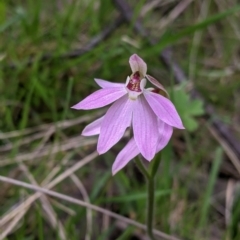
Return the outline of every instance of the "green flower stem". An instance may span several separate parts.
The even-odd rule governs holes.
[[[161,152],[159,152],[157,157],[156,158],[152,160],[151,171],[151,176],[154,178],[157,172],[159,165],[161,161]]]
[[[159,156],[153,160],[151,165],[150,167],[151,169],[150,174],[144,166],[142,162],[140,157],[135,159],[137,166],[142,173],[145,177],[147,182],[148,193],[147,204],[147,223],[146,221],[147,229],[147,233],[149,237],[151,240],[155,240],[153,233],[154,210],[155,187],[155,176],[157,172],[161,159],[161,153],[159,153]]]
[[[153,240],[155,239],[153,233],[153,227],[154,209],[154,196],[155,190],[154,177],[151,176],[148,180],[148,191],[147,214],[147,233],[150,239]]]

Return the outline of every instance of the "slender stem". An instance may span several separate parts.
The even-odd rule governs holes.
[[[135,162],[137,166],[142,173],[145,177],[147,182],[148,195],[147,202],[147,233],[150,239],[153,240],[154,240],[153,231],[153,219],[154,201],[154,175],[156,175],[152,172],[154,172],[154,165],[152,168],[151,174],[149,174],[149,173],[145,167],[142,162],[141,156],[139,154],[138,158],[135,159]]]
[[[146,180],[149,180],[150,176],[150,175],[145,167],[142,162],[140,156],[139,157],[135,159],[135,162],[137,166],[141,172],[146,178]]]
[[[151,175],[153,179],[154,178],[158,170],[159,165],[161,160],[161,152],[159,152],[157,157],[152,161],[151,171]]]
[[[153,227],[154,209],[154,195],[155,191],[154,177],[151,176],[148,180],[148,194],[147,211],[147,233],[150,239],[153,240],[155,239],[153,233]]]
[[[146,223],[147,227],[147,233],[149,237],[151,240],[155,240],[153,232],[153,227],[154,211],[154,207],[155,187],[155,176],[157,172],[161,159],[161,153],[159,153],[159,156],[153,160],[150,173],[147,170],[143,164],[140,156],[138,156],[135,160],[136,165],[145,177],[147,182],[148,195],[147,202],[147,219]]]
[[[161,161],[161,152],[159,152],[158,156],[154,159],[153,160],[151,166],[151,170],[148,181],[148,194],[147,213],[147,233],[150,239],[153,240],[155,239],[153,233],[154,212],[154,208],[155,192],[155,178],[159,165]]]

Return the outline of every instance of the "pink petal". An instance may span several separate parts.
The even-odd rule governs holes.
[[[125,167],[128,162],[134,158],[140,153],[138,149],[134,139],[132,138],[127,144],[120,152],[117,156],[112,167],[112,174],[114,175],[124,167]]]
[[[100,134],[100,129],[102,121],[104,117],[104,116],[94,121],[88,125],[83,129],[82,134],[84,136],[91,136],[95,135]]]
[[[126,89],[123,87],[114,87],[116,88],[111,88],[101,89],[93,93],[87,97],[77,104],[73,106],[72,107],[72,108],[77,109],[93,109],[103,107],[109,104],[110,104],[120,98],[127,93]]]
[[[138,97],[138,98],[135,102],[135,104],[133,112],[133,128],[134,138],[138,147],[138,148],[141,153],[147,160],[151,160],[154,156],[156,151],[156,147],[159,133],[158,132],[158,127],[157,118],[156,116],[145,99],[143,95],[142,95]]]
[[[96,78],[94,79],[97,84],[102,88],[107,88],[120,87],[124,87],[125,85],[126,84],[119,83],[115,83],[100,79],[96,79]]]
[[[153,77],[149,75],[146,75],[146,78],[155,86],[159,89],[163,91],[166,95],[166,97],[170,98],[169,97],[169,95],[165,88],[161,85],[163,84],[160,84],[158,80],[157,80]]]
[[[147,101],[152,109],[159,119],[171,126],[181,129],[184,129],[184,127],[180,118],[174,106],[171,101],[164,97],[156,93],[151,92],[147,91],[144,91],[144,95]]]
[[[123,97],[116,101],[109,109],[105,115],[101,125],[101,129],[98,142],[97,151],[101,154],[105,153],[106,152],[121,139],[126,129],[130,125],[132,118],[133,101],[128,98],[128,96],[123,96]]]
[[[156,152],[158,152],[162,150],[168,143],[172,135],[173,131],[173,127],[165,123],[160,120],[158,122],[159,137],[157,145],[157,149]]]
[[[129,62],[130,66],[133,73],[137,72],[138,70],[142,76],[145,77],[147,70],[147,66],[145,62],[136,54],[134,54],[130,57]]]

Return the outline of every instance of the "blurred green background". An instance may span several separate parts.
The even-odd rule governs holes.
[[[218,239],[236,240],[240,239],[239,216],[240,211],[239,192],[239,159],[231,155],[231,148],[222,150],[225,140],[220,138],[211,126],[212,120],[218,118],[230,127],[235,138],[240,139],[240,79],[240,3],[236,0],[156,0],[126,1],[134,11],[131,23],[117,25],[108,37],[92,47],[102,31],[114,23],[120,14],[112,0],[0,0],[0,175],[6,176],[36,185],[46,186],[50,182],[73,168],[73,172],[69,176],[59,180],[53,190],[86,201],[142,223],[145,221],[146,187],[144,179],[136,168],[133,161],[113,178],[111,174],[111,166],[117,154],[126,143],[127,139],[123,140],[106,154],[92,158],[88,163],[82,166],[77,165],[96,149],[97,138],[80,137],[82,129],[90,122],[100,115],[103,111],[76,111],[69,108],[98,88],[93,79],[98,78],[119,82],[125,82],[127,76],[131,74],[128,59],[133,53],[137,53],[148,64],[148,73],[156,78],[169,90],[171,99],[175,104],[186,127],[186,131],[175,130],[171,141],[162,153],[163,158],[156,181],[156,193],[155,228],[180,239]],[[0,182],[0,239],[19,240],[88,239],[146,239],[143,231],[109,216],[69,202],[49,197],[30,199],[32,191],[3,182]],[[175,84],[173,74],[159,60],[159,52],[170,45],[172,51],[172,58],[176,60],[185,72],[188,80],[181,84]],[[214,105],[217,115],[204,118],[205,113],[202,100],[191,100],[189,92],[194,88],[203,95],[206,103]],[[154,47],[133,30],[135,20],[139,18],[149,34],[149,38],[157,40]]]

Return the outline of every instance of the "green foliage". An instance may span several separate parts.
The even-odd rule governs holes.
[[[146,201],[147,195],[145,192],[141,192],[143,193],[138,193],[130,194],[123,196],[114,197],[106,199],[101,199],[98,201],[105,202],[123,202],[138,201],[142,199],[145,199]],[[171,192],[170,188],[169,190],[156,190],[155,193],[156,198],[159,197],[167,195],[169,195]]]
[[[167,30],[166,32],[157,44],[152,47],[151,48],[151,53],[156,51],[160,51],[164,48],[174,43],[175,43],[186,36],[187,36],[196,32],[204,29],[210,25],[214,24],[220,20],[240,11],[240,5],[237,5],[232,8],[228,9],[224,11],[211,16],[205,19],[201,22],[194,24],[184,29],[179,31],[180,32],[172,33],[173,32]]]
[[[239,27],[238,11],[240,6],[230,6],[221,12],[212,0],[208,16],[199,22],[200,5],[206,1],[193,1],[180,16],[169,24],[161,37],[158,30],[160,21],[176,6],[176,1],[159,1],[160,5],[140,17],[150,36],[160,41],[154,46],[149,46],[148,42],[133,31],[133,25],[143,8],[149,5],[150,1],[130,1],[133,7],[134,17],[131,23],[122,25],[110,36],[90,51],[74,59],[59,57],[76,49],[83,49],[107,26],[114,21],[118,14],[112,0],[51,1],[41,0],[13,1],[0,0],[0,136],[7,132],[20,133],[40,125],[51,124],[45,129],[19,137],[8,137],[0,140],[0,164],[5,160],[10,160],[11,164],[0,166],[0,174],[24,181],[29,182],[28,176],[20,167],[15,157],[32,155],[32,159],[23,162],[39,185],[57,169],[53,179],[59,175],[96,148],[95,143],[52,154],[52,151],[70,145],[75,146],[79,141],[69,142],[79,134],[90,119],[66,129],[59,129],[48,138],[49,131],[56,122],[76,119],[82,116],[91,117],[91,112],[71,110],[71,106],[97,88],[92,78],[96,77],[118,82],[124,82],[130,73],[128,58],[133,53],[139,54],[148,64],[148,69],[154,77],[160,76],[166,81],[162,84],[168,88],[172,73],[163,67],[158,57],[159,51],[168,45],[173,45],[173,59],[177,59],[184,68],[188,68],[191,48],[194,43],[192,37],[197,31],[202,31],[203,37],[199,47],[198,56],[195,60],[196,64],[194,85],[206,99],[220,99],[217,111],[232,124],[234,114],[238,115],[238,104],[233,104],[233,98],[238,103],[239,73],[236,61],[239,57],[239,40],[230,24],[235,23],[235,29]],[[222,227],[225,220],[216,210],[211,208],[209,200],[213,198],[214,187],[218,182],[222,152],[218,150],[213,154],[212,149],[220,149],[205,128],[197,131],[192,139],[190,133],[198,128],[197,117],[204,114],[203,103],[198,100],[192,100],[185,90],[186,84],[176,87],[172,84],[172,99],[186,127],[186,131],[176,131],[171,142],[162,152],[162,161],[156,175],[156,228],[162,231],[183,239],[213,239],[210,233],[213,228],[223,235],[229,233],[229,239],[239,240],[239,218],[240,206],[238,198],[234,204],[231,220],[227,230]],[[75,173],[85,187],[91,203],[135,220],[141,223],[145,222],[146,185],[136,168],[134,162],[130,162],[123,170],[113,177],[111,173],[111,167],[117,154],[127,142],[125,138],[121,143],[106,154],[99,157]],[[27,240],[34,239],[52,240],[58,238],[58,230],[51,227],[41,202],[37,200],[27,213],[19,222],[7,239]],[[84,239],[86,227],[86,208],[63,201],[59,202],[65,209],[56,204],[59,199],[48,198],[58,219],[62,224],[69,240]],[[93,211],[92,239],[109,239],[113,236],[120,239],[130,239],[137,229],[129,226],[116,237],[116,232],[120,232],[112,217],[107,227],[103,226],[105,215]],[[0,197],[0,218],[9,213],[25,200],[31,193],[19,188],[1,182]],[[64,179],[54,190],[79,199],[84,199],[78,187],[69,179]],[[48,146],[49,154],[40,158],[36,157]],[[51,55],[52,59],[43,62],[39,60],[44,55]],[[0,231],[5,230],[5,226],[10,226],[11,221],[0,227]],[[206,182],[203,177],[198,178],[199,172],[208,178]],[[30,59],[34,62],[31,66],[25,63]],[[10,150],[4,151],[2,146],[8,146]],[[43,133],[42,137],[34,140],[37,135]],[[204,233],[199,232],[204,225]]]
[[[178,111],[182,119],[185,128],[191,132],[196,130],[198,127],[198,123],[195,118],[195,117],[200,116],[204,114],[203,102],[201,100],[191,99],[191,98],[188,93],[184,90],[186,85],[187,84],[183,84],[179,86],[178,87],[174,92],[173,100],[176,108]]]
[[[211,202],[211,198],[215,183],[216,183],[219,171],[222,161],[223,150],[220,148],[218,148],[215,152],[215,156],[214,160],[210,174],[208,183],[204,197],[201,214],[200,221],[199,223],[200,227],[205,227],[205,226],[207,223],[207,219]]]
[[[0,24],[2,24],[6,19],[6,5],[4,1],[0,1]]]

